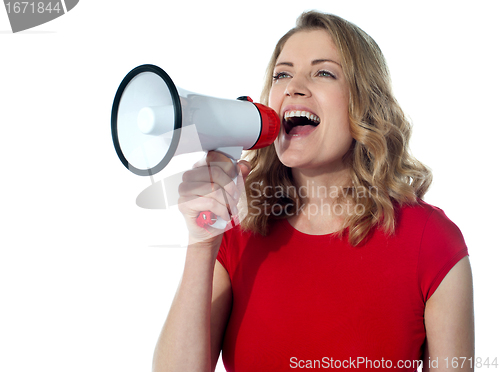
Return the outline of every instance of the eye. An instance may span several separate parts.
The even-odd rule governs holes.
[[[286,72],[280,72],[273,76],[273,80],[275,81],[286,78],[290,77],[290,74]]]
[[[330,77],[336,79],[336,76],[332,73],[326,70],[319,70],[317,74],[318,77]]]

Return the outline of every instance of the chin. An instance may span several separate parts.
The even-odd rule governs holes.
[[[350,167],[344,160],[344,156],[334,156],[328,159],[322,159],[315,155],[311,154],[308,156],[304,156],[303,152],[294,151],[292,152],[285,151],[281,153],[277,151],[278,157],[282,164],[292,169],[317,170],[313,173],[321,174],[328,172],[344,171]]]
[[[290,168],[307,168],[314,167],[314,164],[310,164],[312,163],[304,157],[303,152],[302,154],[298,152],[294,151],[295,152],[289,152],[285,151],[281,153],[277,151],[278,157],[282,164]]]

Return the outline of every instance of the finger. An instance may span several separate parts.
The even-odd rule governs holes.
[[[251,171],[251,167],[249,162],[245,160],[239,160],[237,164],[241,173],[243,180],[246,180],[246,178],[250,172]]]
[[[182,197],[179,198],[179,209],[187,218],[196,219],[201,211],[209,211],[220,217],[226,221],[230,221],[232,217],[233,213],[230,212],[226,205],[221,204],[216,200],[212,198],[204,197],[199,197],[192,195],[194,196]],[[236,210],[233,214],[237,214]]]
[[[203,182],[214,185],[213,186],[212,192],[218,188],[222,188],[230,195],[235,199],[238,199],[239,191],[233,180],[220,168],[211,166],[206,166],[204,167],[196,168],[185,172],[182,177],[183,183],[199,182]]]
[[[181,183],[178,190],[179,196],[188,197],[203,197],[212,198],[216,200],[219,204],[226,205],[230,209],[232,213],[236,208],[238,200],[234,198],[230,195],[222,188],[217,184],[209,184],[205,182],[191,182],[187,183]]]
[[[203,167],[208,165],[212,167],[218,166],[220,168],[227,174],[232,178],[237,177],[238,170],[231,159],[225,155],[219,152],[215,151],[209,151],[204,158],[201,159],[193,165],[193,169],[196,168]]]

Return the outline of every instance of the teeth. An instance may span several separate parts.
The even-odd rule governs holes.
[[[319,123],[320,121],[319,117],[309,112],[305,111],[286,111],[284,115],[284,119],[287,120],[292,117],[305,117],[310,120],[316,122],[314,123]]]

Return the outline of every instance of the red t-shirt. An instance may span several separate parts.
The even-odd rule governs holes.
[[[332,369],[343,368],[416,370],[416,361],[422,358],[425,337],[424,316],[425,303],[429,299],[451,268],[468,253],[461,231],[446,216],[442,210],[420,201],[418,205],[397,208],[397,232],[390,237],[377,229],[363,246],[354,247],[349,244],[347,238],[329,235],[308,235],[295,230],[287,220],[276,221],[267,237],[241,231],[239,227],[227,231],[224,235],[217,259],[226,269],[231,280],[233,304],[223,343],[223,362],[228,372],[285,371],[300,369]]]

